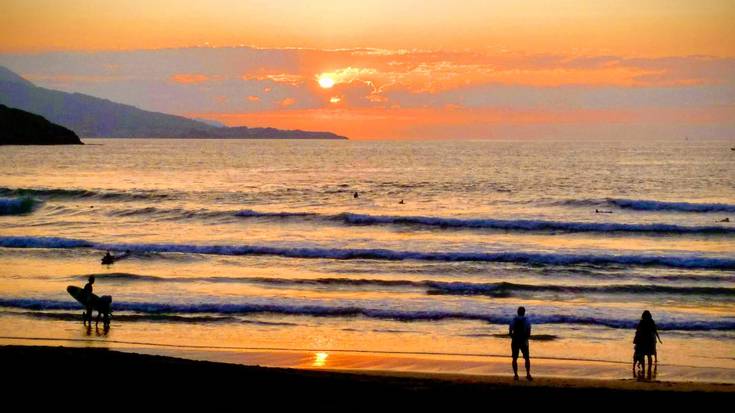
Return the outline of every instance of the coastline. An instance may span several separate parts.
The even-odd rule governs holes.
[[[109,393],[134,391],[122,389],[118,386],[134,386],[136,394],[158,394],[161,384],[181,391],[174,403],[204,402],[233,407],[238,403],[270,400],[279,395],[289,397],[279,402],[318,401],[328,406],[360,400],[369,405],[399,397],[398,403],[452,402],[461,404],[484,400],[493,403],[516,400],[520,397],[533,397],[532,402],[536,403],[570,397],[593,400],[597,402],[699,400],[731,400],[735,392],[735,385],[710,383],[619,380],[603,380],[538,377],[532,382],[514,382],[510,376],[481,376],[477,375],[380,371],[327,371],[249,366],[116,351],[99,348],[50,347],[38,346],[0,346],[0,359],[7,377],[15,378],[9,382],[10,390],[27,386],[27,380],[50,379],[49,388],[54,392],[78,392],[87,383],[94,388],[101,379]],[[365,398],[379,395],[381,400]],[[94,369],[90,376],[89,365]]]

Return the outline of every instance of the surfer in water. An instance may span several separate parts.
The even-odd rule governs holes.
[[[84,322],[89,321],[90,325],[91,325],[92,316],[93,312],[93,304],[91,299],[87,299],[86,312],[84,316]],[[95,281],[94,275],[92,275],[88,278],[88,282],[85,285],[83,289],[86,295],[91,298],[93,293],[93,285]]]

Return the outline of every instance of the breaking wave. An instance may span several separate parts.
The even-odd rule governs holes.
[[[426,289],[429,294],[442,295],[473,295],[508,296],[520,292],[539,292],[577,294],[665,294],[711,296],[729,296],[735,298],[735,288],[712,286],[673,286],[650,284],[588,285],[523,284],[506,282],[484,283],[453,282],[424,280],[399,280],[338,278],[283,278],[261,277],[164,277],[123,273],[111,273],[109,274],[94,274],[98,279],[133,282],[192,283],[206,282],[213,283],[238,283],[283,286],[323,286],[413,288]],[[80,275],[72,278],[82,280],[90,275]],[[655,280],[662,277],[651,277]]]
[[[208,245],[141,243],[98,243],[86,240],[52,237],[23,237],[1,236],[0,247],[11,248],[92,248],[100,250],[127,251],[143,253],[147,252],[247,256],[275,256],[291,258],[352,260],[359,259],[400,261],[405,260],[457,262],[462,261],[495,262],[515,263],[533,265],[571,265],[582,264],[605,265],[649,266],[696,269],[735,270],[735,258],[720,258],[691,255],[651,255],[575,254],[524,252],[483,252],[461,251],[446,252],[426,251],[409,251],[382,249],[361,249],[314,247],[290,247],[247,245]]]
[[[409,322],[414,321],[437,321],[453,319],[483,321],[490,324],[507,325],[512,317],[501,315],[460,311],[398,310],[344,306],[268,304],[252,304],[248,303],[238,304],[177,304],[146,302],[117,302],[112,304],[114,312],[129,312],[148,315],[164,314],[183,315],[192,315],[211,314],[227,316],[257,314],[272,314],[319,317],[361,317]],[[580,316],[569,314],[549,314],[530,317],[533,324],[565,324],[602,326],[611,328],[634,329],[639,320]],[[718,319],[714,320],[696,319],[694,320],[662,320],[657,323],[660,330],[700,331],[719,330],[729,331],[735,330],[735,319]],[[0,307],[38,311],[61,310],[79,310],[79,304],[71,301],[43,300],[20,298],[15,299],[0,298]],[[116,320],[121,315],[115,315]]]
[[[85,199],[89,198],[106,199],[127,199],[134,200],[159,199],[170,198],[169,194],[162,193],[150,190],[120,191],[74,189],[44,188],[14,188],[0,187],[0,196],[37,197],[43,199]]]
[[[665,201],[645,200],[618,198],[606,198],[602,199],[573,199],[557,202],[557,204],[575,206],[604,206],[641,211],[668,211],[698,213],[723,212],[735,212],[735,204],[717,203],[701,203],[679,202]]]
[[[40,202],[28,196],[22,196],[24,197],[12,198],[0,198],[0,215],[18,215],[30,213]]]

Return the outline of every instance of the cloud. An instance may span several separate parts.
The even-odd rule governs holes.
[[[497,114],[506,115],[503,129],[514,123],[530,131],[528,114],[560,131],[559,124],[579,124],[580,119],[595,119],[600,123],[613,122],[620,113],[642,125],[654,122],[635,113],[679,113],[688,125],[706,124],[714,130],[722,130],[735,115],[735,58],[708,56],[634,57],[605,54],[532,54],[489,50],[353,49],[261,49],[246,47],[86,52],[61,52],[26,54],[0,54],[0,64],[25,75],[41,86],[89,94],[157,111],[180,114],[204,113],[241,114],[241,118],[260,124],[260,119],[270,119],[276,127],[299,122],[286,119],[298,112],[316,117],[308,122],[329,118],[336,121],[327,128],[344,134],[381,135],[384,127],[380,123],[405,126],[383,130],[414,136],[421,127],[409,127],[409,122],[421,122],[446,132],[464,129],[472,136],[484,135],[479,125],[490,125]],[[345,119],[375,119],[363,132]],[[326,75],[335,83],[329,88],[320,87],[318,80]],[[568,122],[547,115],[558,111],[569,113]],[[432,116],[416,116],[422,110]],[[275,116],[281,112],[289,113],[285,118]],[[444,120],[441,124],[433,123],[434,118]],[[606,114],[595,118],[591,112]],[[696,118],[686,113],[699,113]]]
[[[256,74],[247,74],[242,76],[242,80],[256,80],[261,81],[268,80],[273,82],[278,83],[288,84],[293,86],[297,86],[301,84],[305,81],[305,77],[301,75],[296,74],[282,73],[275,73],[269,74],[260,73]]]
[[[291,106],[293,106],[296,102],[297,101],[293,98],[288,97],[280,101],[280,106],[285,108]]]
[[[175,83],[184,84],[198,84],[203,83],[209,80],[209,77],[202,74],[187,74],[181,73],[183,74],[176,74],[172,75],[170,79]]]

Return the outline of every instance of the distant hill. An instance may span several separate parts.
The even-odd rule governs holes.
[[[78,136],[72,131],[62,126],[50,122],[41,116],[18,109],[10,108],[4,105],[0,104],[0,145],[52,145],[75,144],[82,144]]]
[[[133,106],[118,103],[84,94],[63,92],[39,87],[6,68],[0,66],[0,104],[39,114],[51,121],[72,129],[84,137],[129,138],[238,138],[261,139],[348,139],[330,132],[315,132],[295,130],[282,130],[271,128],[225,127],[173,115],[143,110]]]

